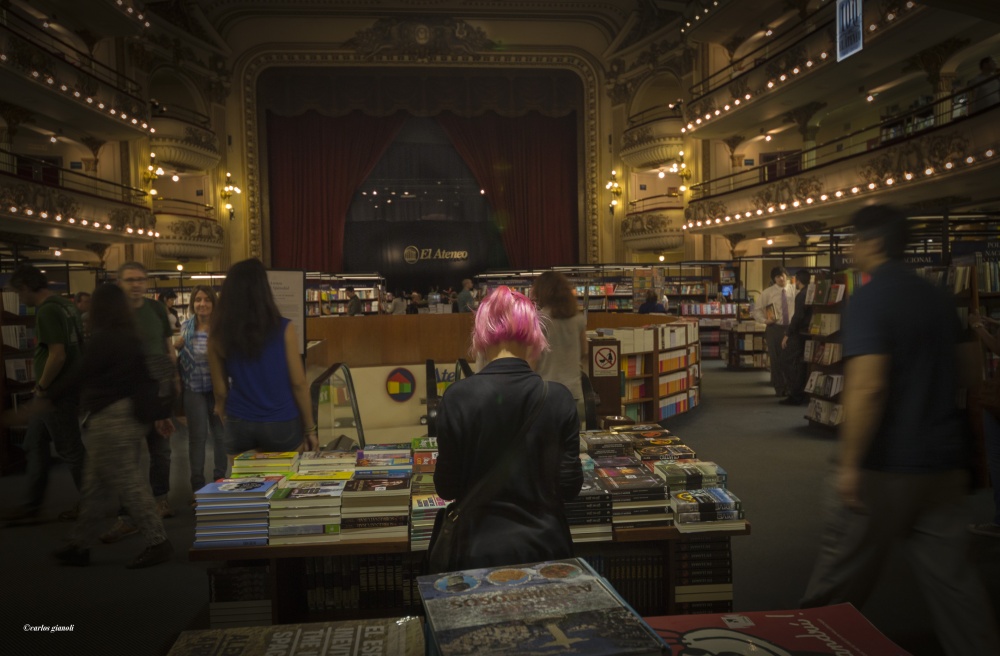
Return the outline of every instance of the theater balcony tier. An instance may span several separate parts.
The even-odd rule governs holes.
[[[74,29],[85,30],[95,35],[128,37],[140,34],[149,27],[149,18],[134,0],[88,0],[84,2],[77,0],[47,0],[46,4],[52,9],[54,14],[59,17],[59,21]]]
[[[206,172],[217,167],[221,159],[218,136],[207,125],[208,119],[192,112],[176,115],[155,115],[151,120],[156,132],[151,136],[150,143],[151,149],[156,155],[156,163],[168,169],[192,172]],[[172,108],[172,112],[179,111]]]
[[[216,208],[187,201],[169,199],[156,199],[154,203],[157,229],[160,233],[160,238],[156,242],[155,250],[158,256],[171,259],[209,259],[220,255],[224,246],[224,230],[212,215]]]
[[[621,223],[621,236],[624,246],[633,252],[656,252],[673,251],[683,248],[684,236],[684,214],[682,209],[658,208],[629,212]]]
[[[792,224],[819,221],[827,228],[845,224],[856,209],[873,202],[894,204],[912,211],[942,211],[949,208],[974,208],[995,198],[996,179],[1000,172],[1000,103],[968,117],[952,118],[933,105],[929,116],[906,114],[894,120],[796,155],[795,175],[772,177],[779,168],[773,165],[758,167],[696,185],[685,213],[686,230],[731,233],[778,228]],[[951,107],[949,97],[939,103]]]
[[[938,11],[915,5],[911,8],[892,9],[893,4],[865,3],[864,8],[864,50],[837,63],[836,36],[833,7],[818,13],[813,25],[784,35],[784,41],[762,51],[762,56],[739,59],[734,65],[724,68],[691,88],[692,98],[685,109],[685,134],[701,139],[725,138],[736,134],[755,135],[763,126],[795,120],[795,112],[821,101],[835,104],[859,98],[859,88],[883,77],[899,78],[899,64],[961,32],[974,39],[990,37],[990,28],[970,17],[955,13]]]
[[[623,132],[620,154],[624,163],[636,170],[648,170],[657,168],[671,162],[680,160],[680,154],[684,147],[681,130],[685,122],[678,116],[672,115],[668,117],[654,118],[635,117],[640,121]]]
[[[155,233],[155,221],[152,213],[145,203],[145,194],[140,191],[63,169],[49,169],[38,175],[46,182],[16,175],[10,171],[10,154],[0,152],[0,224],[3,230],[50,240],[54,239],[74,244],[140,242],[151,240]]]
[[[32,121],[54,132],[71,127],[99,140],[128,140],[152,133],[147,104],[142,100],[140,85],[60,40],[40,27],[12,13],[7,13],[0,27],[0,83],[5,89],[5,97],[15,99],[20,107],[39,114]]]

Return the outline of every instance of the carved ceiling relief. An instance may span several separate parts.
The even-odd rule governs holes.
[[[496,50],[496,43],[489,39],[483,29],[475,27],[462,20],[444,17],[404,18],[392,17],[378,20],[371,28],[359,31],[355,37],[344,43],[345,47],[352,49],[364,58],[370,58],[379,55],[394,55],[411,57],[418,60],[425,60],[435,56],[450,55],[470,55]]]

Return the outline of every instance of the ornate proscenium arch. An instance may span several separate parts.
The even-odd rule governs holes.
[[[261,152],[262,141],[260,111],[258,104],[258,86],[263,72],[274,67],[348,67],[377,69],[416,67],[467,69],[565,70],[576,74],[582,82],[583,98],[580,110],[583,129],[583,189],[586,244],[583,259],[595,263],[599,258],[599,234],[597,157],[598,149],[598,66],[582,55],[575,53],[549,54],[506,52],[470,52],[469,40],[452,41],[443,39],[434,46],[416,48],[406,40],[439,33],[442,28],[437,22],[449,22],[448,28],[454,35],[457,22],[450,19],[425,19],[426,29],[417,29],[412,19],[399,19],[408,29],[394,30],[381,28],[361,31],[353,40],[322,50],[291,45],[282,50],[268,46],[248,51],[234,68],[236,77],[242,80],[239,102],[246,128],[245,164],[247,173],[246,198],[248,213],[247,237],[250,257],[263,257],[263,205],[261,191],[264,173]],[[458,33],[473,35],[475,44],[491,43],[471,27]],[[391,41],[380,45],[373,44],[370,37],[376,33]],[[347,44],[353,42],[356,48],[350,50]]]

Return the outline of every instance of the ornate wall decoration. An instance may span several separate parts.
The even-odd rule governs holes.
[[[224,230],[216,221],[196,219],[173,219],[162,226],[161,237],[169,239],[180,239],[184,240],[215,243],[221,246],[224,234]]]
[[[765,187],[752,196],[751,200],[755,209],[766,209],[770,206],[775,206],[783,203],[790,204],[797,200],[801,202],[812,196],[822,193],[823,185],[816,176],[810,177],[793,177],[780,180]]]
[[[648,126],[641,126],[624,131],[622,136],[621,145],[622,150],[630,149],[640,145],[653,142],[654,138],[652,128]]]
[[[148,230],[156,228],[156,220],[151,210],[144,208],[118,208],[109,212],[107,216],[107,221],[113,226],[118,229],[123,229],[128,226],[138,229]]]
[[[218,152],[218,137],[213,131],[197,128],[189,125],[185,130],[185,136],[182,142],[195,146],[209,150],[213,152]]]
[[[240,64],[238,77],[242,82],[240,102],[242,106],[247,137],[244,154],[247,178],[243,196],[247,206],[247,241],[249,256],[263,258],[263,206],[260,191],[262,183],[261,140],[261,109],[258,105],[258,85],[261,74],[269,68],[284,67],[320,68],[377,65],[385,67],[422,67],[427,63],[413,56],[397,56],[379,53],[367,58],[356,52],[301,52],[284,50],[254,53]],[[604,184],[598,180],[597,157],[599,150],[598,122],[598,74],[589,59],[575,54],[535,54],[491,52],[477,55],[443,55],[435,59],[435,63],[453,70],[468,69],[553,69],[569,71],[579,77],[583,88],[583,97],[580,108],[583,133],[583,231],[585,246],[581,262],[599,262],[600,238],[600,219],[597,208],[606,209],[598,201],[598,195]]]
[[[681,227],[681,221],[672,218],[666,214],[655,211],[627,216],[620,225],[621,237],[623,242],[632,250],[636,251],[649,250],[675,249],[683,246],[684,236],[684,231]]]
[[[32,207],[35,212],[46,211],[53,214],[60,214],[69,217],[77,214],[82,210],[76,198],[66,194],[57,188],[50,187],[45,185],[22,182],[5,182],[0,182],[0,206]]]
[[[709,200],[700,202],[692,202],[685,208],[684,213],[685,219],[689,221],[706,221],[727,215],[728,211],[725,203],[717,200]]]
[[[354,38],[344,43],[345,47],[353,50],[364,59],[369,59],[377,55],[400,56],[426,61],[430,57],[472,55],[495,49],[497,45],[487,37],[485,31],[462,20],[444,17],[400,18],[393,17],[378,20],[371,28],[359,31]]]
[[[956,131],[939,134],[933,134],[923,137],[906,141],[896,146],[889,147],[859,167],[858,174],[866,182],[882,183],[888,177],[900,178],[907,173],[921,174],[928,168],[940,170],[949,162],[957,162],[969,148],[969,139],[962,133]]]

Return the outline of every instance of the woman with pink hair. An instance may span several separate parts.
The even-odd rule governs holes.
[[[460,509],[470,505],[469,492],[498,467],[506,474],[487,498],[475,499],[476,512],[460,513],[460,527],[465,549],[447,565],[450,570],[506,565],[572,557],[572,544],[563,503],[576,497],[583,481],[579,455],[579,423],[574,399],[566,386],[549,382],[547,390],[532,365],[548,346],[535,305],[524,295],[502,286],[490,294],[479,306],[472,335],[471,356],[482,356],[486,364],[476,375],[450,385],[442,399],[437,420],[439,453],[434,480],[439,497],[456,500]]]

